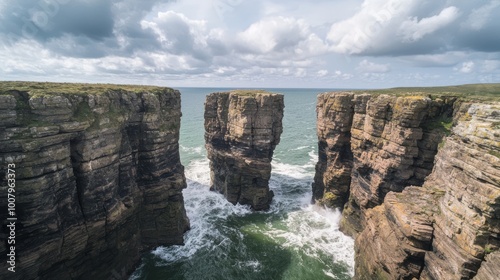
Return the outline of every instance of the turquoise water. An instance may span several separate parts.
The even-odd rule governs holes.
[[[203,106],[206,94],[228,89],[179,88],[182,95],[182,116],[180,143],[181,160],[186,169],[188,187],[183,192],[187,213],[191,223],[191,230],[184,235],[185,246],[160,247],[145,256],[139,269],[132,275],[131,279],[191,279],[196,280],[212,279],[216,280],[227,279],[302,279],[351,279],[353,274],[354,258],[353,240],[339,232],[338,225],[340,216],[338,212],[310,205],[314,166],[317,160],[317,148],[315,107],[317,94],[327,90],[317,89],[265,89],[285,95],[285,113],[283,121],[284,131],[273,158],[270,187],[275,193],[270,211],[255,213],[245,206],[229,204],[220,194],[209,191],[209,168],[204,147]]]

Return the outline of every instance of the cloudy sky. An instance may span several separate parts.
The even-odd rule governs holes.
[[[20,0],[14,1],[0,0],[0,80],[18,80],[152,84],[176,87],[185,86],[208,87],[302,87],[345,88],[377,88],[401,86],[421,86],[500,82],[500,0],[286,0],[163,0]]]

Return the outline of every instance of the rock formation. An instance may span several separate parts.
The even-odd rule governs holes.
[[[16,273],[8,272],[5,258],[8,248],[5,242],[0,243],[0,279],[121,279],[127,276],[138,262],[142,251],[159,245],[182,244],[183,234],[189,227],[181,191],[186,186],[183,168],[179,160],[180,92],[167,88],[99,85],[5,82],[0,84],[0,182],[1,220],[6,221],[7,210],[4,203],[7,199],[5,174],[8,162],[15,164],[16,184]],[[5,238],[7,231],[4,225],[1,232]]]
[[[396,96],[343,93],[330,93],[319,96],[318,109],[318,130],[320,153],[314,189],[315,198],[321,202],[334,198],[333,206],[340,206],[347,200],[343,213],[342,230],[356,237],[356,279],[495,279],[500,273],[499,255],[500,233],[500,104],[495,102],[473,103],[460,98],[447,96]]]
[[[249,205],[256,210],[264,210],[269,208],[273,195],[269,188],[269,181],[271,173],[271,162],[274,149],[279,142],[282,131],[282,121],[284,104],[282,95],[259,91],[246,91],[214,93],[207,96],[205,104],[205,138],[208,157],[210,161],[211,179],[211,189],[223,193],[228,200],[234,204],[238,203]]]
[[[343,225],[344,229],[354,234],[362,229],[364,220],[364,209],[369,209],[381,204],[386,194],[392,191],[401,192],[406,186],[413,185],[421,186],[425,178],[432,170],[434,157],[443,136],[447,131],[447,125],[451,125],[452,108],[455,98],[439,98],[434,100],[424,96],[398,96],[343,93],[323,94],[318,97],[317,113],[318,117],[319,159],[313,189],[313,198],[334,207],[342,207],[347,202]]]

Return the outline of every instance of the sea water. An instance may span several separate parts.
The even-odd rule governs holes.
[[[218,88],[180,88],[182,99],[182,115],[180,138],[181,161],[185,168],[187,187],[183,192],[187,214],[192,228],[184,236],[185,246],[159,247],[144,256],[142,263],[130,279],[191,279],[195,280],[250,279],[260,280],[291,279],[310,280],[329,279],[351,279],[354,272],[354,241],[339,231],[338,226],[340,215],[338,211],[325,209],[311,204],[311,187],[317,155],[316,121],[315,108],[317,95],[327,89],[265,89],[272,92],[284,94],[285,106],[281,141],[274,153],[270,186],[275,194],[269,212],[252,212],[248,206],[232,205],[220,194],[209,191],[209,166],[204,145],[204,103],[206,94],[229,90]]]

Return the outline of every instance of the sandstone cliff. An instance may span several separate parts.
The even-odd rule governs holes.
[[[221,93],[213,93],[207,96],[205,107],[205,136],[207,153],[210,161],[211,179],[211,189],[223,193],[230,202],[250,205],[254,210],[264,210],[269,208],[273,195],[268,186],[271,173],[271,162],[274,149],[279,142],[282,131],[282,121],[284,105],[282,95],[258,91],[234,91]]]
[[[432,99],[425,96],[397,96],[344,93],[323,94],[318,97],[317,113],[318,117],[319,158],[313,189],[314,198],[331,207],[342,207],[348,201],[344,214],[343,229],[354,234],[363,228],[365,210],[381,204],[386,194],[392,191],[401,192],[406,186],[413,185],[421,186],[426,176],[430,174],[439,143],[451,124],[453,104],[456,98],[446,97]]]
[[[499,255],[500,237],[500,104],[490,101],[479,103],[469,102],[460,97],[428,95],[397,96],[342,93],[328,93],[320,96],[318,100],[318,130],[320,154],[314,186],[314,197],[327,205],[342,207],[344,202],[342,229],[356,237],[356,279],[474,279],[495,279],[500,273]]]
[[[9,82],[0,84],[0,182],[1,220],[6,221],[7,210],[5,204],[7,192],[5,178],[7,163],[14,163],[16,175],[16,273],[8,272],[6,265],[7,243],[0,243],[0,279],[123,279],[139,260],[141,251],[160,245],[179,244],[183,242],[182,234],[190,227],[185,212],[181,190],[186,186],[183,169],[179,158],[178,145],[180,121],[180,92],[168,88]],[[7,230],[3,226],[1,235],[6,236]]]

